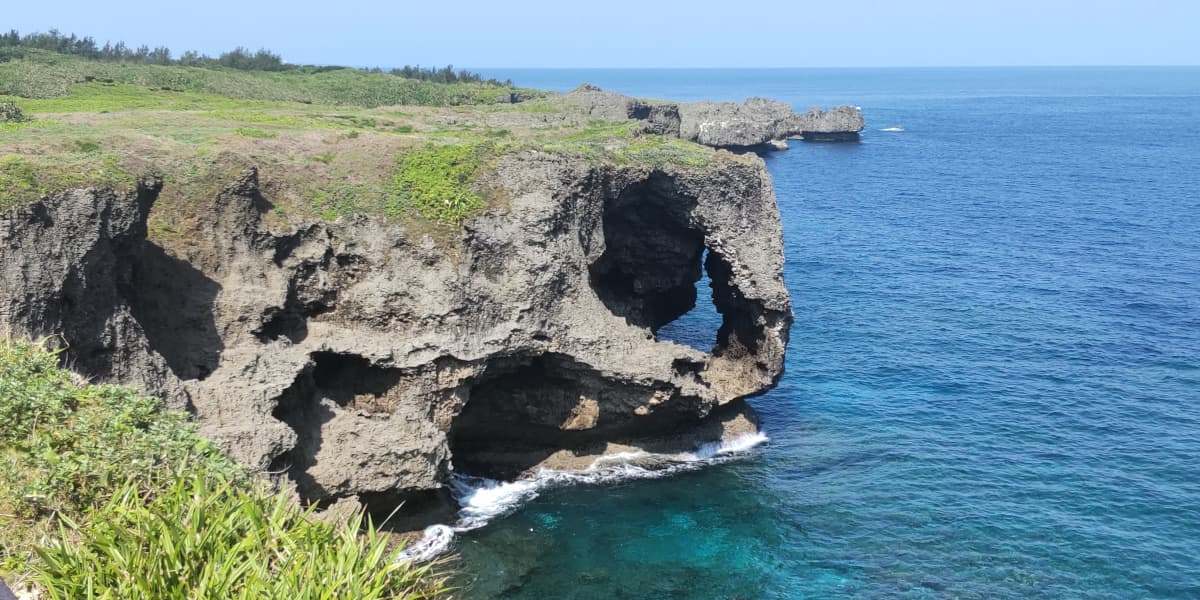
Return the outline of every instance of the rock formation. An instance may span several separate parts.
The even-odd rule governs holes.
[[[680,137],[703,144],[718,147],[754,147],[798,136],[811,141],[832,141],[857,140],[864,127],[864,121],[860,109],[848,106],[839,106],[824,112],[817,106],[806,113],[795,113],[789,104],[761,98],[751,98],[743,104],[729,103],[695,102],[680,105],[681,126]]]
[[[678,137],[680,129],[680,114],[678,105],[664,102],[650,102],[629,97],[619,93],[602,91],[599,87],[588,84],[583,84],[563,97],[564,104],[580,109],[589,119],[611,121],[618,121],[628,119],[642,120],[647,124],[644,130],[649,133]]]
[[[856,141],[865,125],[861,109],[844,105],[823,111],[817,106],[804,113],[795,113],[789,104],[763,98],[752,98],[741,104],[729,102],[697,102],[677,104],[639,100],[586,84],[563,96],[564,102],[581,110],[591,118],[607,120],[640,119],[647,123],[646,130],[718,148],[741,149],[786,149],[785,139],[796,138],[812,141]]]
[[[706,168],[599,165],[554,154],[528,151],[503,157],[493,176],[509,202],[467,220],[449,249],[384,218],[359,217],[330,223],[272,216],[270,196],[250,169],[211,200],[186,249],[170,253],[147,239],[146,216],[162,184],[145,178],[132,193],[102,189],[67,190],[0,216],[0,329],[15,335],[56,335],[72,367],[92,377],[133,384],[195,414],[203,432],[250,468],[287,478],[307,501],[328,502],[356,495],[369,504],[414,500],[442,489],[451,466],[508,475],[548,461],[605,450],[608,444],[692,444],[688,433],[705,423],[711,434],[748,425],[743,399],[770,388],[780,377],[792,313],[783,280],[780,221],[769,177],[759,157],[718,152]],[[655,339],[655,330],[692,308],[702,268],[713,281],[712,300],[724,319],[710,353]],[[606,108],[670,129],[675,111],[619,101]]]

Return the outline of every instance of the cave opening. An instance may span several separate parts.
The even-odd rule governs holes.
[[[374,365],[366,358],[358,355],[332,352],[316,352],[311,355],[313,362],[311,374],[313,386],[321,398],[331,400],[339,406],[372,412],[391,412],[392,395],[401,378],[400,371]]]
[[[535,356],[509,357],[492,361],[478,378],[470,384],[462,410],[453,420],[447,435],[455,469],[462,472],[510,480],[560,450],[580,450],[611,441],[673,430],[687,421],[694,408],[683,401],[669,409],[646,413],[637,412],[636,408],[654,404],[656,397],[672,393],[669,389],[612,380],[592,367],[563,354],[548,353]]]
[[[700,276],[695,283],[696,293],[696,300],[690,310],[655,330],[656,339],[660,341],[669,341],[705,352],[711,352],[717,343],[717,333],[723,322],[723,317],[713,301],[714,290],[711,277],[707,269],[703,269]],[[706,247],[703,253],[702,263],[706,265],[709,253]]]
[[[575,429],[595,425],[598,415],[588,410],[595,407],[594,399],[589,400],[581,372],[571,373],[571,358],[550,354],[532,357],[512,357],[493,361],[470,389],[467,402],[459,415],[455,417],[449,435],[452,454],[457,458],[478,451],[493,450],[497,441],[502,441],[507,447],[527,449],[558,445],[564,428]]]
[[[716,295],[723,287],[712,283],[726,273],[711,268],[717,258],[706,246],[703,231],[694,218],[695,199],[678,194],[670,177],[655,174],[645,181],[630,185],[606,202],[603,211],[604,252],[590,267],[591,285],[607,308],[633,325],[648,328],[660,341],[672,341],[707,353],[717,346],[718,330],[724,322]]]

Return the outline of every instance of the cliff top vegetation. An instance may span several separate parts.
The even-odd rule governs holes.
[[[28,44],[0,46],[0,113],[14,115],[0,123],[0,210],[27,203],[59,188],[95,186],[131,189],[137,176],[155,173],[164,179],[164,189],[151,217],[151,236],[165,244],[186,243],[188,224],[195,221],[196,200],[210,197],[244,168],[257,166],[276,216],[334,219],[368,213],[408,221],[422,227],[449,230],[475,212],[497,204],[482,181],[501,155],[528,150],[562,153],[613,163],[703,165],[715,155],[708,147],[645,133],[636,120],[597,120],[553,93],[515,88],[465,73],[444,84],[432,69],[421,78],[361,69],[300,67],[267,70],[224,66],[219,57],[198,67],[179,60],[159,65],[139,49],[132,60],[90,58]]]
[[[152,48],[146,45],[132,47],[123,42],[107,42],[101,45],[92,37],[63,34],[56,30],[21,35],[16,29],[0,35],[0,48],[40,50],[92,60],[128,64],[171,65],[252,71],[294,71],[313,72],[346,70],[350,67],[325,65],[301,65],[285,62],[280,55],[264,48],[254,51],[241,47],[219,54],[216,58],[194,51],[186,51],[177,57],[169,48],[161,46]],[[440,68],[434,68],[406,65],[386,70],[378,67],[357,70],[375,74],[383,73],[404,78],[443,83],[486,83],[491,85],[512,87],[512,81],[501,82],[463,69],[457,70],[451,65]]]

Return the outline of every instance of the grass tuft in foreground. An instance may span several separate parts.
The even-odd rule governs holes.
[[[184,414],[163,410],[162,403],[120,386],[88,384],[58,366],[58,355],[28,341],[0,339],[0,570],[11,584],[41,588],[49,598],[147,598],[178,599],[255,598],[315,599],[349,597],[371,599],[421,599],[439,597],[444,584],[427,569],[395,564],[385,536],[357,517],[342,525],[320,522],[286,496],[265,490],[197,433]]]
[[[285,496],[240,485],[217,476],[194,475],[177,478],[165,489],[145,493],[133,485],[125,485],[83,525],[65,521],[63,536],[38,551],[41,563],[36,567],[40,581],[49,584],[49,598],[66,600],[92,597],[92,590],[103,590],[108,597],[181,599],[199,598],[315,600],[329,598],[387,598],[422,599],[438,597],[429,566],[413,569],[392,559],[386,538],[369,526],[359,533],[363,518],[358,515],[342,526],[314,520]]]

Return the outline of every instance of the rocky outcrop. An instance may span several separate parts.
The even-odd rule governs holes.
[[[645,131],[671,136],[713,147],[733,149],[787,149],[784,140],[791,138],[812,141],[857,141],[865,123],[860,108],[842,105],[824,111],[815,106],[806,113],[795,113],[789,104],[763,98],[752,98],[741,104],[729,102],[697,102],[677,104],[639,100],[586,84],[561,97],[564,103],[580,111],[589,119],[613,121],[634,119],[646,122]]]
[[[761,146],[775,141],[798,137],[812,141],[857,140],[865,125],[861,111],[855,107],[839,106],[824,112],[817,106],[806,113],[795,113],[789,104],[762,98],[752,98],[741,104],[731,103],[695,102],[680,105],[680,138],[711,146],[732,148]]]
[[[596,86],[584,84],[563,96],[564,103],[582,111],[588,119],[611,121],[631,119],[645,122],[644,132],[678,137],[680,130],[680,117],[679,106],[673,103],[644,101],[613,92],[607,92]]]
[[[757,156],[716,153],[709,167],[655,169],[597,164],[553,154],[526,152],[502,158],[492,179],[508,200],[506,207],[468,220],[450,249],[393,222],[366,217],[332,223],[279,219],[251,169],[211,201],[187,248],[171,253],[147,239],[145,219],[161,183],[144,179],[134,193],[72,189],[0,217],[0,326],[13,335],[59,335],[72,365],[86,374],[135,385],[195,414],[203,432],[246,465],[292,483],[303,498],[320,503],[356,495],[368,503],[394,503],[440,492],[451,466],[492,473],[515,473],[572,451],[575,457],[607,447],[695,442],[688,434],[708,426],[707,436],[754,426],[743,399],[770,388],[780,378],[791,317],[789,296],[783,284],[780,222],[769,176]],[[712,280],[712,301],[724,318],[711,353],[655,339],[655,331],[692,308],[702,268]]]

